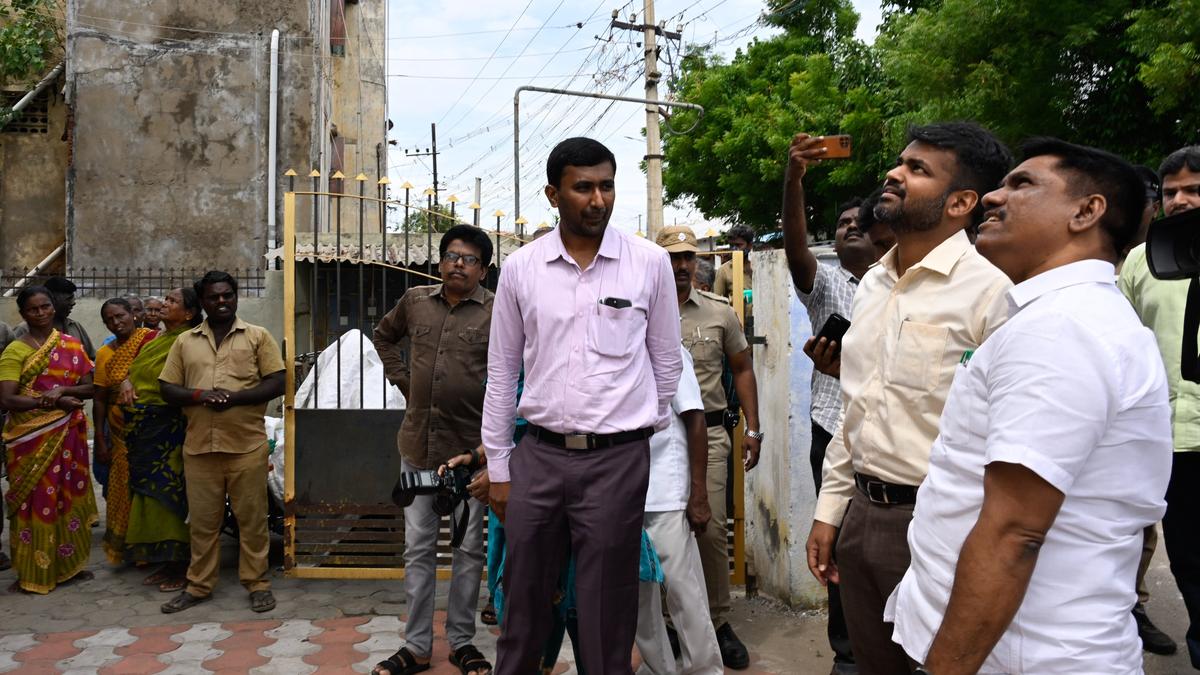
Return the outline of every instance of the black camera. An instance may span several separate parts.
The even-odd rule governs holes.
[[[452,514],[455,508],[469,497],[467,487],[470,482],[471,472],[466,466],[447,468],[444,475],[439,475],[438,470],[425,470],[402,472],[392,491],[392,501],[402,508],[410,506],[418,495],[433,495],[432,510],[440,516],[447,516]]]
[[[1190,279],[1200,276],[1200,209],[1192,209],[1185,212],[1162,218],[1151,223],[1147,234],[1146,247],[1147,262],[1152,275],[1157,279],[1168,280]]]
[[[1191,280],[1188,290],[1183,320],[1183,333],[1180,368],[1182,377],[1191,382],[1200,383],[1200,350],[1197,345],[1200,328],[1200,209],[1193,209],[1152,222],[1147,233],[1146,250],[1147,264],[1152,275],[1159,280]]]

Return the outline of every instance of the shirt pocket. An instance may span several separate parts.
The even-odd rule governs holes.
[[[683,338],[682,343],[692,356],[695,363],[709,363],[718,360],[722,357],[722,337],[720,329],[700,329],[699,334],[695,331]]]
[[[259,369],[255,351],[247,347],[235,347],[230,349],[226,362],[226,371],[232,378],[240,383],[251,385],[259,379]]]
[[[932,392],[939,382],[950,330],[946,327],[922,323],[906,320],[902,322],[889,379],[891,383],[923,392]]]
[[[637,346],[645,342],[646,318],[643,312],[635,307],[615,308],[601,304],[597,304],[595,313],[589,316],[588,339],[590,349],[601,356],[617,358],[625,358],[632,354]]]

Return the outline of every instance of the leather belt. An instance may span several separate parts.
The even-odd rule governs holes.
[[[856,473],[854,477],[856,486],[872,503],[884,505],[904,505],[915,504],[919,487],[914,486],[894,484],[886,482],[872,476]]]
[[[724,426],[725,410],[718,410],[704,413],[705,423],[707,427]]]
[[[528,424],[528,433],[543,442],[570,450],[591,450],[607,448],[627,443],[648,439],[654,432],[652,428],[645,428],[629,431],[606,434],[561,434],[533,424]]]

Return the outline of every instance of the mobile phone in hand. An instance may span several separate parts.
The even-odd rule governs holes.
[[[819,159],[842,159],[851,157],[851,136],[847,135],[830,135],[823,137],[821,143],[816,147],[823,147],[827,150]]]
[[[820,330],[817,335],[817,339],[824,338],[829,342],[838,342],[838,352],[845,334],[850,326],[850,321],[836,312],[831,314]]]

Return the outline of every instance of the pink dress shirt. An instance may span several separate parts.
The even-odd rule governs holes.
[[[516,413],[534,424],[559,433],[613,433],[649,427],[664,428],[681,371],[679,311],[668,254],[655,244],[607,227],[595,260],[583,271],[566,251],[557,232],[527,245],[504,261],[493,306],[488,357],[488,379],[483,410],[482,433],[491,481],[508,482]],[[526,372],[519,409],[516,405],[516,386],[523,363]]]

